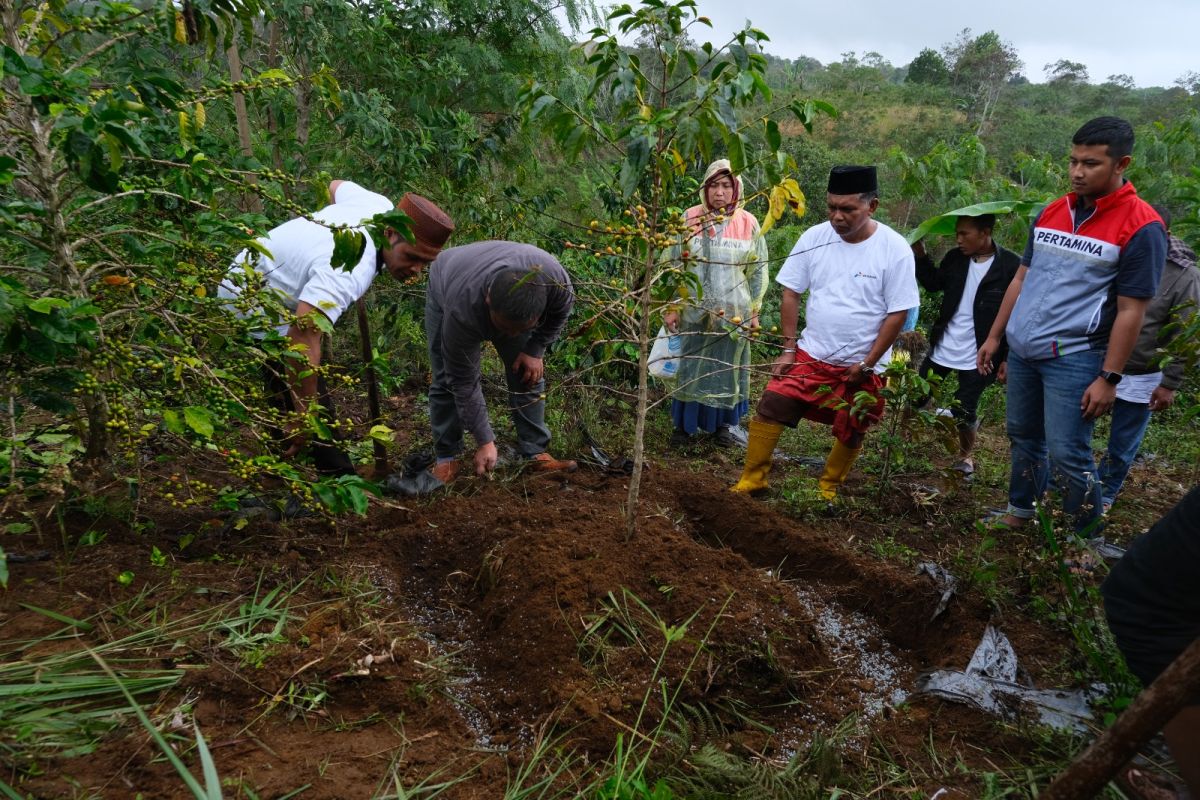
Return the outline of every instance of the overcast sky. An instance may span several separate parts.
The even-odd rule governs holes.
[[[1014,46],[1025,64],[1024,75],[1033,82],[1045,81],[1044,65],[1064,58],[1085,64],[1092,83],[1101,83],[1111,74],[1130,74],[1139,86],[1170,86],[1186,71],[1200,69],[1200,0],[984,0],[949,2],[942,0],[834,0],[698,0],[699,13],[712,19],[714,29],[693,28],[694,40],[722,43],[748,19],[771,38],[766,52],[786,58],[808,55],[826,64],[840,59],[840,53],[876,51],[895,66],[907,65],[925,46],[939,50],[967,26],[977,35],[992,29]],[[614,4],[599,0],[597,6],[610,7]]]

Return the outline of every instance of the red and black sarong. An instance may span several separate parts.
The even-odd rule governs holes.
[[[848,446],[857,446],[856,439],[882,418],[885,402],[881,393],[885,381],[872,371],[862,383],[852,386],[844,382],[848,367],[833,365],[818,360],[798,348],[795,362],[784,376],[770,379],[758,406],[760,416],[794,427],[802,418],[831,426],[834,437]]]

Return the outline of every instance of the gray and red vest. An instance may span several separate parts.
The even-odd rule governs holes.
[[[1153,297],[1163,265],[1146,263],[1137,269],[1157,269],[1153,276],[1122,274],[1121,254],[1133,236],[1148,225],[1163,223],[1156,211],[1138,197],[1132,183],[1126,182],[1116,191],[1097,200],[1095,212],[1077,227],[1073,221],[1077,195],[1073,192],[1052,202],[1041,212],[1032,230],[1032,255],[1021,291],[1005,330],[1010,349],[1026,360],[1042,360],[1090,350],[1105,350],[1115,315],[1117,296]]]

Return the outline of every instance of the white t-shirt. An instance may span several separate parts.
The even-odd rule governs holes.
[[[1120,383],[1116,387],[1116,398],[1131,403],[1148,405],[1154,390],[1161,384],[1163,373],[1160,371],[1142,375],[1124,375]]]
[[[780,284],[798,293],[808,292],[805,315],[806,322],[797,346],[824,363],[843,366],[856,364],[868,355],[885,317],[890,313],[907,310],[920,304],[915,274],[915,262],[911,249],[902,236],[881,222],[868,239],[858,243],[846,243],[826,221],[809,229],[802,234],[775,278]],[[882,372],[890,359],[890,348],[875,365],[875,372]]]
[[[230,269],[231,273],[242,271],[247,264],[263,274],[268,285],[281,294],[285,307],[294,310],[301,301],[320,309],[333,324],[349,306],[367,292],[377,272],[376,257],[377,249],[368,233],[362,258],[352,270],[335,269],[330,264],[334,248],[333,235],[329,228],[303,218],[296,218],[277,226],[259,240],[272,257],[241,251]],[[314,213],[314,218],[329,224],[356,225],[393,207],[391,201],[352,182],[345,181],[336,188],[335,202]],[[239,294],[239,287],[227,279],[218,288],[218,296],[232,298]],[[288,324],[276,325],[280,333],[286,333]]]
[[[973,303],[979,286],[995,258],[994,254],[983,262],[970,262],[962,297],[954,315],[948,323],[943,335],[934,348],[931,358],[933,362],[947,368],[958,370],[976,369],[976,358],[979,347],[976,340],[973,313]]]

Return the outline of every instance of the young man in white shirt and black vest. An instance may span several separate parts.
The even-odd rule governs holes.
[[[912,246],[916,261],[916,280],[929,292],[941,292],[943,296],[938,316],[930,331],[930,352],[917,371],[924,376],[930,372],[944,379],[953,371],[957,375],[956,405],[952,410],[959,434],[960,450],[954,469],[969,477],[975,471],[972,453],[978,428],[977,407],[983,391],[996,380],[996,373],[982,374],[976,369],[976,353],[987,337],[1008,287],[1020,264],[1020,256],[993,241],[995,215],[987,214],[975,217],[959,217],[956,226],[956,248],[948,250],[937,268],[920,240]],[[999,364],[1005,360],[1006,347],[1002,337],[1000,350],[994,358]]]
[[[861,450],[866,430],[883,415],[882,373],[910,308],[920,305],[912,252],[902,235],[872,217],[879,205],[875,166],[838,166],[830,172],[827,199],[828,221],[804,232],[775,279],[784,287],[781,308],[783,351],[772,367],[772,375],[749,426],[749,441],[743,475],[731,491],[754,494],[766,489],[772,453],[785,425],[794,428],[801,418],[832,425],[835,441],[818,484],[821,494],[831,504]],[[806,292],[805,329],[797,336],[799,300]],[[874,400],[867,405],[855,400],[864,391]]]

